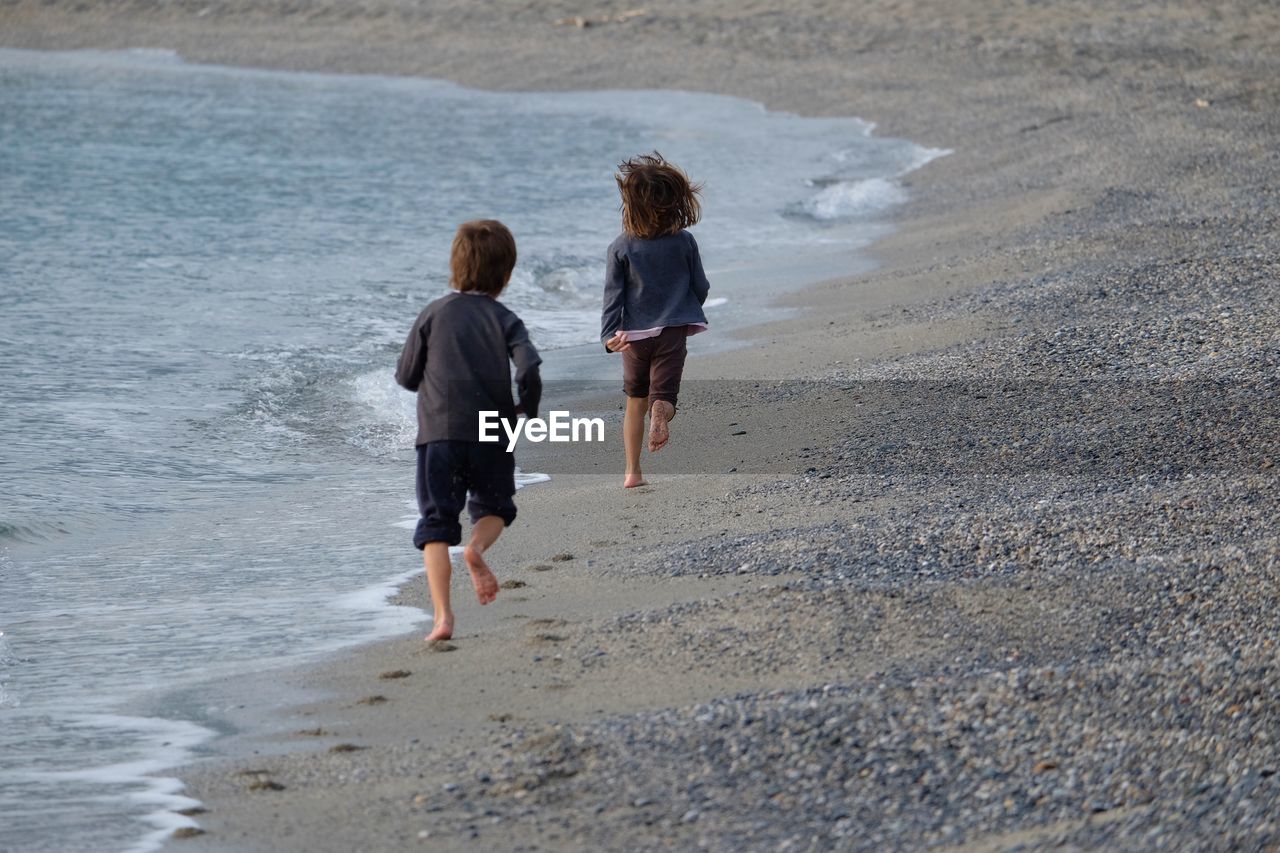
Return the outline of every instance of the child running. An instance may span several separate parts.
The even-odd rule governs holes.
[[[479,220],[461,224],[454,239],[450,259],[452,293],[435,300],[422,311],[410,331],[397,366],[396,381],[417,394],[416,491],[421,516],[414,533],[414,546],[421,549],[434,611],[434,626],[426,641],[450,639],[454,632],[454,615],[450,602],[451,562],[448,548],[461,542],[459,515],[465,501],[473,528],[463,556],[482,606],[495,600],[499,586],[483,555],[516,516],[514,458],[503,443],[480,443],[479,417],[481,411],[495,411],[513,426],[518,412],[512,396],[510,361],[515,363],[521,414],[535,418],[541,392],[538,355],[520,318],[496,300],[510,279],[516,259],[516,244],[510,231],[498,220]]]
[[[692,184],[686,174],[655,151],[652,155],[641,155],[620,164],[616,177],[622,200],[623,233],[608,248],[601,337],[607,350],[622,353],[626,404],[623,431],[626,466],[624,488],[646,485],[640,464],[645,418],[649,415],[649,452],[659,452],[669,441],[669,423],[674,416],[686,354],[686,337],[708,329],[702,306],[710,292],[695,239],[686,229],[699,221],[701,185]]]

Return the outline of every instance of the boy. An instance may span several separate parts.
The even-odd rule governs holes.
[[[416,487],[420,515],[413,542],[422,551],[434,613],[434,626],[426,641],[452,638],[455,617],[450,605],[451,563],[448,548],[461,542],[460,512],[465,501],[474,529],[463,554],[481,606],[492,602],[499,591],[497,582],[483,555],[515,517],[514,459],[502,443],[479,443],[479,412],[492,410],[513,423],[518,412],[536,418],[541,389],[539,357],[520,318],[496,300],[509,281],[516,259],[516,244],[510,231],[497,220],[478,220],[461,224],[453,241],[450,260],[452,293],[430,303],[414,322],[397,365],[396,381],[417,394]],[[514,361],[521,408],[513,403],[509,361]]]

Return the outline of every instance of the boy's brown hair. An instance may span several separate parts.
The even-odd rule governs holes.
[[[474,291],[493,296],[500,294],[507,284],[517,258],[516,243],[510,230],[498,220],[475,220],[460,224],[452,244],[450,263],[451,273],[450,286],[459,291]]]
[[[622,197],[623,227],[628,236],[649,239],[676,233],[697,223],[701,213],[698,197],[702,189],[702,184],[694,184],[682,170],[664,160],[660,153],[656,151],[648,155],[639,155],[618,165],[619,173],[615,175]]]

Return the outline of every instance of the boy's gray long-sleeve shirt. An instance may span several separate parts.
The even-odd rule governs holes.
[[[514,421],[517,415],[511,389],[511,362],[516,363],[516,382],[525,416],[536,417],[541,394],[540,359],[521,320],[510,309],[484,294],[454,292],[430,303],[420,314],[409,333],[396,368],[396,383],[417,394],[418,446],[437,440],[479,441],[479,412],[496,410],[502,418]]]
[[[647,240],[622,234],[610,245],[607,256],[601,338],[607,341],[618,330],[639,330],[707,322],[702,307],[710,287],[704,272],[696,240],[688,231]]]

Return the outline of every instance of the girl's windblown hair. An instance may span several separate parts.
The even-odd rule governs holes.
[[[622,196],[623,228],[628,235],[644,239],[650,239],[678,232],[697,223],[701,214],[698,196],[702,189],[702,184],[693,184],[682,170],[666,161],[656,150],[652,155],[639,155],[619,165],[619,173],[615,175]]]

